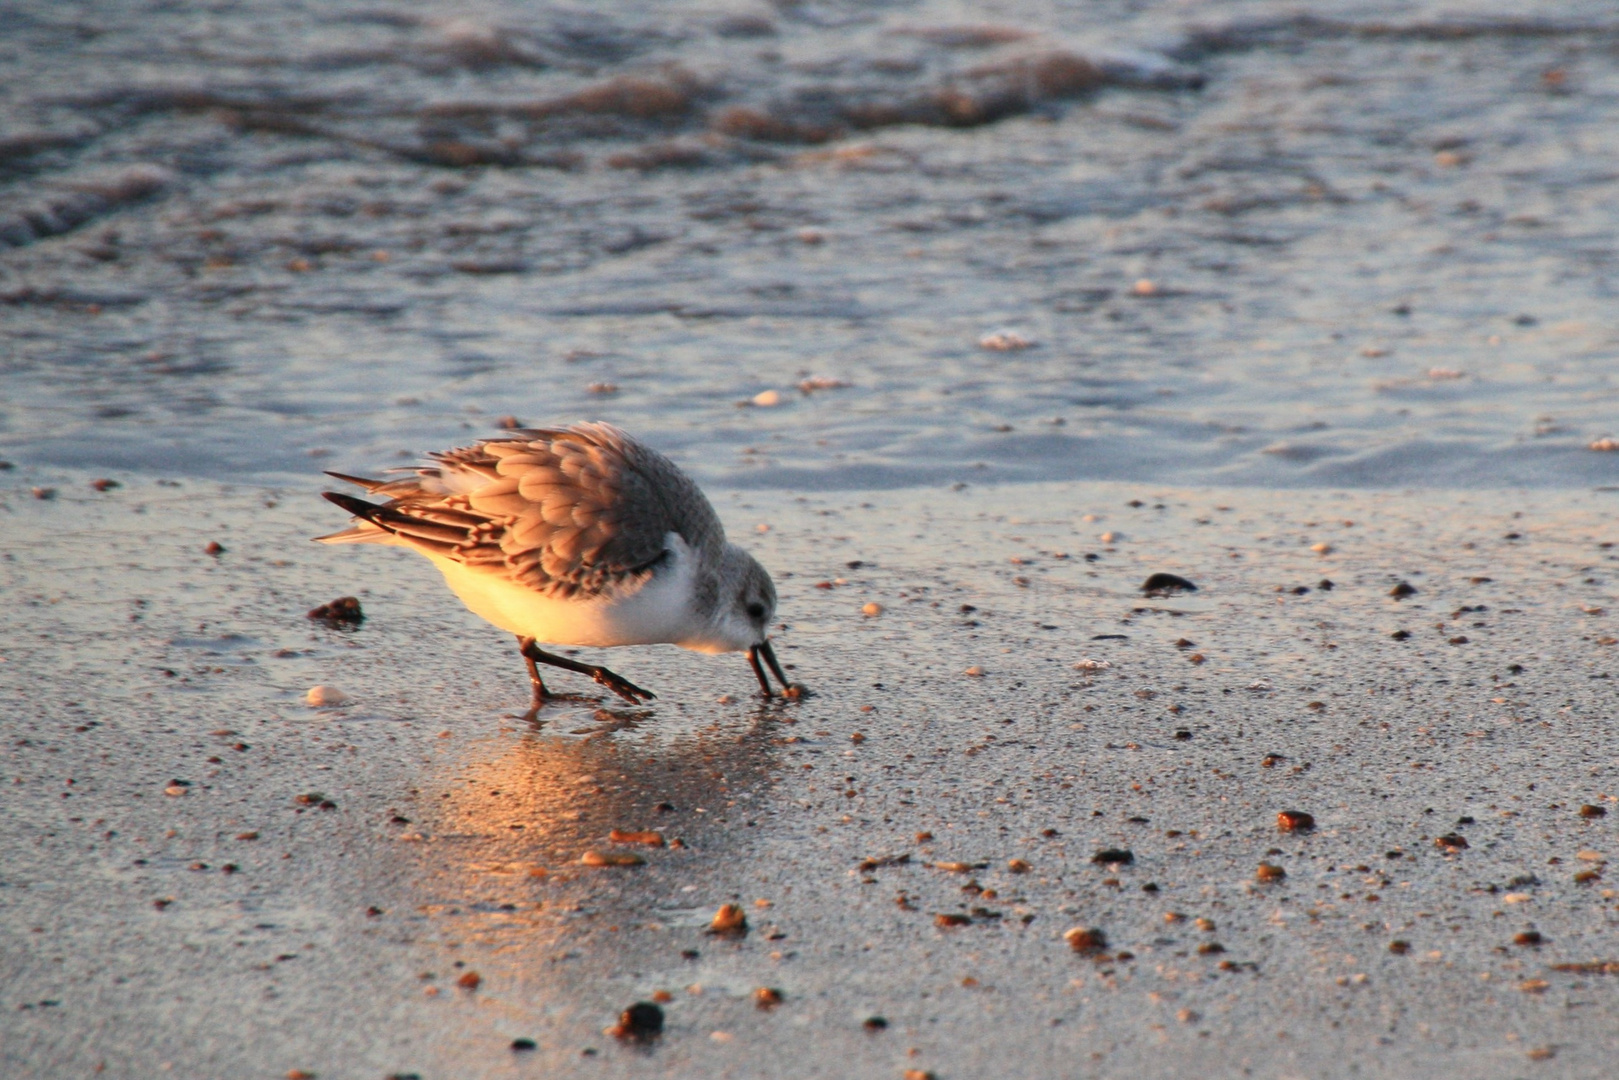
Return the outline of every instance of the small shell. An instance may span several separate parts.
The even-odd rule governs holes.
[[[348,695],[335,687],[324,685],[316,685],[308,690],[305,696],[306,704],[313,708],[323,708],[339,706],[348,703],[350,699]]]

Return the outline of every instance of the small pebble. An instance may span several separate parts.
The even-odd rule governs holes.
[[[1074,952],[1085,954],[1097,953],[1105,949],[1107,945],[1105,933],[1097,928],[1075,927],[1064,933],[1063,938]]]
[[[659,847],[665,846],[665,838],[661,832],[648,830],[634,831],[616,829],[610,830],[609,839],[616,843],[633,843]]]
[[[783,397],[779,391],[773,389],[760,392],[751,399],[753,405],[760,407],[775,407],[782,403]]]
[[[1285,870],[1279,866],[1261,862],[1256,872],[1256,880],[1265,883],[1271,883],[1283,880],[1286,876]]]
[[[1103,865],[1128,865],[1134,863],[1134,857],[1131,851],[1123,849],[1105,849],[1095,853],[1091,860],[1094,864]]]
[[[754,999],[756,1007],[767,1010],[781,1004],[785,998],[779,989],[767,987],[759,987],[754,994]]]
[[[1109,661],[1090,658],[1086,658],[1081,660],[1073,665],[1074,669],[1082,671],[1093,672],[1111,669],[1112,665]]]
[[[51,500],[55,498],[57,494],[57,489],[50,487],[33,487],[29,490],[35,499],[42,500]]]
[[[980,666],[975,665],[966,669],[963,674],[970,677],[981,677],[985,674],[984,669]]]
[[[862,1024],[863,1028],[869,1032],[876,1032],[885,1030],[888,1026],[887,1020],[880,1016],[870,1016],[864,1020]]]
[[[903,1074],[903,1080],[937,1080],[936,1074],[930,1070],[914,1069],[907,1069]]]
[[[583,865],[595,867],[629,867],[645,865],[645,858],[632,853],[602,853],[594,851],[587,851],[581,855],[580,861]]]
[[[664,1012],[658,1005],[650,1002],[637,1002],[622,1012],[618,1024],[609,1030],[610,1034],[620,1039],[646,1041],[654,1038],[662,1033],[664,1025]]]
[[[1328,555],[1334,550],[1330,544],[1324,542],[1320,542],[1311,546],[1311,550],[1319,555]]]
[[[1619,440],[1612,437],[1602,437],[1592,441],[1588,446],[1588,450],[1600,452],[1614,452],[1619,451]]]
[[[212,556],[218,556],[226,552],[226,548],[216,541],[210,541],[204,548],[205,553]]]
[[[481,977],[476,971],[469,971],[461,975],[457,980],[457,986],[466,990],[477,990],[481,984]]]
[[[1181,592],[1195,592],[1199,587],[1187,579],[1170,573],[1158,572],[1149,576],[1140,587],[1144,595],[1151,597],[1172,595]]]
[[[357,626],[364,621],[364,615],[359,600],[352,596],[344,596],[322,604],[308,611],[307,618],[335,625]]]
[[[708,932],[712,934],[737,935],[746,934],[748,927],[745,913],[739,905],[729,902],[719,908],[711,921]]]
[[[1523,947],[1538,947],[1546,942],[1539,931],[1530,930],[1515,934],[1512,944]]]
[[[1394,586],[1387,595],[1398,600],[1404,599],[1417,594],[1418,590],[1407,582],[1401,581]]]
[[[335,687],[324,685],[316,685],[308,690],[305,697],[306,704],[314,708],[320,708],[340,706],[346,703],[350,700],[348,695]]]
[[[1200,917],[1195,919],[1193,925],[1200,931],[1208,933],[1213,933],[1216,929],[1216,925],[1214,921],[1205,917]]]
[[[1607,812],[1606,808],[1593,804],[1585,804],[1580,807],[1578,813],[1583,818],[1591,819],[1605,816]]]
[[[1389,943],[1388,950],[1391,954],[1398,955],[1405,955],[1409,953],[1411,946],[1407,941],[1401,940],[1394,940]]]
[[[986,335],[980,338],[978,343],[980,348],[992,351],[1017,351],[1031,348],[1034,342],[1015,330],[1003,329]]]
[[[1278,828],[1284,831],[1295,832],[1312,830],[1315,826],[1315,821],[1312,815],[1305,812],[1293,810],[1285,810],[1278,813],[1277,820]]]
[[[1434,842],[1435,846],[1447,852],[1464,850],[1469,847],[1468,841],[1460,835],[1455,833],[1451,833],[1437,837]]]
[[[523,1052],[532,1051],[537,1048],[537,1044],[534,1039],[524,1038],[513,1039],[510,1045],[510,1049],[515,1052]]]
[[[95,491],[102,492],[118,488],[121,486],[118,481],[107,478],[101,478],[90,481],[90,485]]]
[[[1155,296],[1159,291],[1159,287],[1153,280],[1142,278],[1134,282],[1131,288],[1132,294],[1139,297]]]
[[[1015,874],[1026,874],[1032,869],[1031,864],[1023,859],[1015,858],[1008,861],[1008,871]]]

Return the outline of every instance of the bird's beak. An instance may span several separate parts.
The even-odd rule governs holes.
[[[770,641],[766,638],[757,648],[784,689],[789,686],[789,681],[785,675],[777,659]]]
[[[748,649],[748,658],[761,687],[762,693],[767,697],[773,696],[771,687],[761,662],[761,657],[782,684],[784,692],[790,689],[790,685],[775,655],[770,642],[766,640]]]

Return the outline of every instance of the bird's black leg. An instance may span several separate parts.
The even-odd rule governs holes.
[[[754,646],[749,648],[747,656],[761,688],[762,695],[767,698],[773,697],[772,689],[760,661],[761,646]]]
[[[548,695],[534,658],[530,655],[529,651],[535,644],[534,639],[518,635],[519,650],[524,659],[528,669],[533,693],[533,706],[536,710],[543,705]]]
[[[538,679],[537,671],[534,667],[535,662],[542,663],[591,676],[596,682],[606,687],[622,698],[634,704],[652,700],[656,695],[635,685],[602,666],[586,664],[569,658],[549,653],[539,649],[533,639],[528,639],[521,651]]]

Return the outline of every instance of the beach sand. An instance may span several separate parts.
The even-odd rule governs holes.
[[[1014,1076],[1600,1076],[1619,1055],[1618,782],[1613,740],[1615,629],[1613,492],[1281,492],[1073,483],[793,496],[719,491],[726,526],[778,576],[781,655],[813,695],[762,705],[743,659],[634,648],[600,658],[660,696],[651,708],[563,701],[525,723],[527,682],[510,640],[462,611],[425,561],[400,551],[320,549],[306,540],[341,523],[307,490],[133,480],[105,493],[61,469],[46,500],[13,481],[0,492],[5,824],[0,833],[3,1070],[7,1076],[757,1076],[787,1077]],[[630,1004],[667,995],[662,1037],[638,1044],[604,1033]],[[367,618],[356,630],[324,628],[304,612],[341,595],[359,596]],[[1147,599],[1139,586],[1157,571],[1189,578],[1198,591]],[[725,903],[744,908],[744,936],[705,932]],[[1062,935],[1075,927],[1102,931],[1103,948],[1082,955]],[[666,846],[611,842],[612,830],[657,830]],[[584,853],[640,855],[642,866],[584,866]],[[316,684],[349,695],[340,708],[304,704]],[[1279,830],[1282,811],[1313,815],[1313,830]]]

